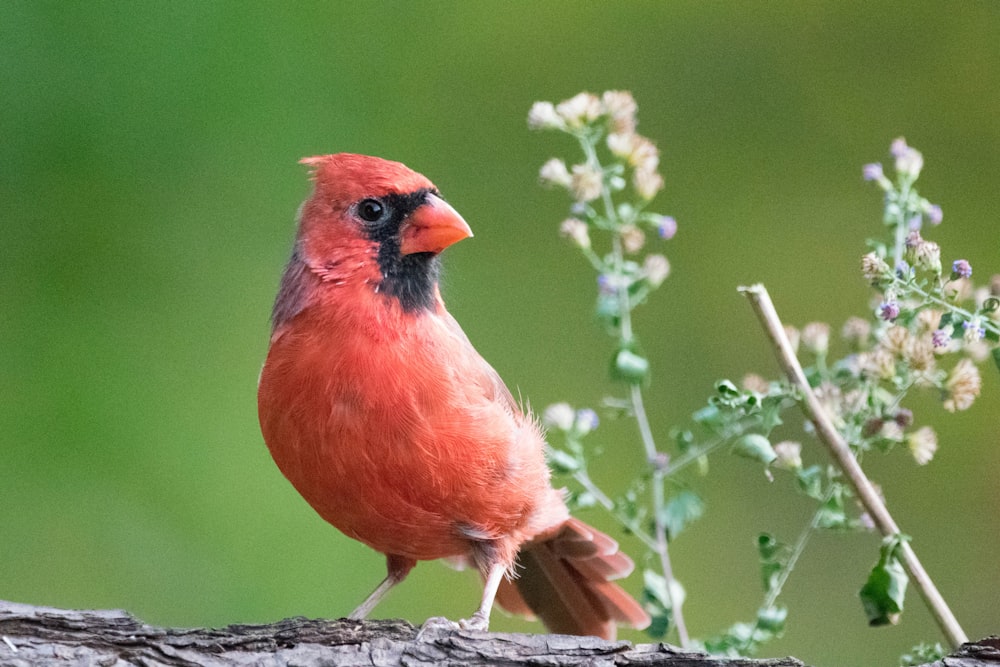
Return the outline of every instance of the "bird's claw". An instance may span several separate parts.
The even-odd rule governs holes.
[[[463,619],[458,622],[459,627],[465,630],[482,631],[488,631],[489,627],[489,618],[479,610],[468,619]]]
[[[432,617],[427,619],[421,627],[416,636],[416,640],[420,641],[426,638],[428,634],[432,635],[453,632],[457,630],[482,631],[488,631],[489,625],[489,620],[487,616],[478,610],[469,618],[455,622],[443,617]]]

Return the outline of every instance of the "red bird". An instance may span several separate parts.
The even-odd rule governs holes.
[[[487,630],[494,600],[512,612],[538,616],[552,632],[613,637],[616,623],[645,628],[650,619],[640,605],[611,580],[627,575],[634,565],[612,539],[570,516],[560,492],[552,488],[544,456],[544,440],[536,421],[522,410],[493,368],[478,354],[444,305],[438,288],[439,252],[473,233],[466,222],[442,197],[430,180],[399,163],[351,153],[302,159],[313,170],[314,192],[301,208],[296,239],[273,310],[270,349],[259,381],[258,408],[263,436],[278,467],[313,508],[337,529],[386,555],[388,576],[349,617],[364,619],[389,589],[404,579],[417,561],[444,558],[475,566],[486,582],[480,607],[461,627]]]

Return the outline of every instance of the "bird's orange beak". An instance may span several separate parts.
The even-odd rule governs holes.
[[[400,252],[404,255],[423,252],[438,253],[447,247],[463,239],[473,236],[471,228],[456,210],[441,198],[429,193],[426,197],[426,202],[413,211],[407,219],[401,232],[400,245]]]

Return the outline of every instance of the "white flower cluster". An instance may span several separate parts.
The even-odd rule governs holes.
[[[595,133],[606,136],[606,145],[612,154],[623,161],[632,171],[632,184],[641,199],[650,201],[663,186],[663,179],[659,172],[659,152],[651,140],[636,133],[636,119],[637,105],[632,95],[626,91],[607,91],[600,96],[584,92],[557,104],[550,102],[536,102],[528,114],[528,124],[531,129],[543,130],[547,129],[558,130],[577,135]],[[589,202],[601,196],[605,179],[612,177],[608,171],[599,169],[590,161],[569,167],[561,160],[553,158],[541,168],[540,177],[543,183],[567,188],[577,202]]]

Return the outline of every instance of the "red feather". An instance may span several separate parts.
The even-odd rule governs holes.
[[[274,309],[271,345],[260,379],[258,405],[263,436],[279,468],[314,509],[337,529],[388,556],[390,577],[354,614],[361,617],[420,560],[451,558],[474,563],[489,583],[475,624],[485,625],[500,575],[514,572],[521,548],[519,594],[501,584],[498,602],[522,614],[529,607],[555,631],[611,636],[615,621],[641,627],[650,620],[636,602],[608,580],[630,572],[632,563],[610,538],[569,517],[560,493],[551,487],[541,431],[531,416],[520,409],[498,375],[476,351],[444,305],[437,287],[437,251],[472,232],[427,179],[398,163],[362,156],[341,154],[302,160],[314,169],[315,191],[301,211],[296,242]]]

